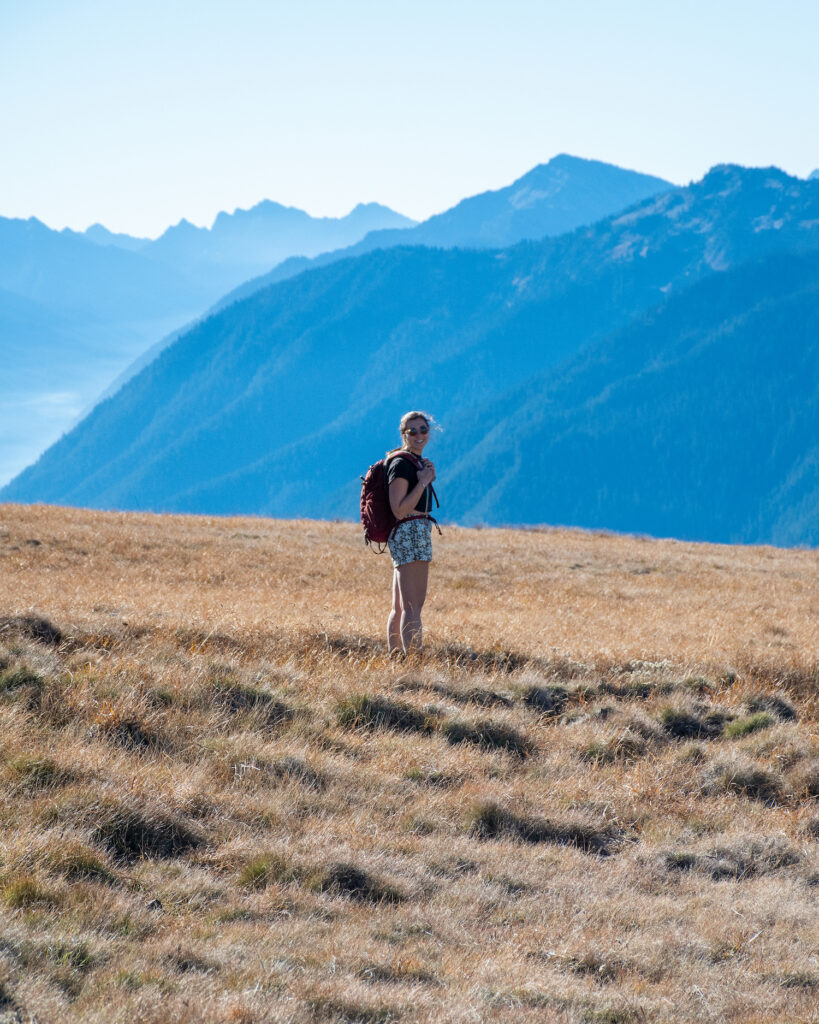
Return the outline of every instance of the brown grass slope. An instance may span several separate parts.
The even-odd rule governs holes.
[[[436,546],[423,655],[401,666],[387,661],[382,638],[390,571],[386,558],[372,558],[352,525],[110,514],[0,505],[0,1020],[7,1022],[375,1022],[558,1021],[576,1024],[700,1021],[769,1022],[818,1020],[819,742],[817,735],[817,552],[684,544],[575,532],[448,529]]]

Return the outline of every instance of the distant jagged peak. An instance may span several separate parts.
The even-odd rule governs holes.
[[[359,203],[346,215],[339,217],[326,216],[316,217],[297,207],[285,205],[269,199],[264,199],[249,208],[237,208],[231,213],[221,211],[215,219],[211,230],[215,232],[243,224],[262,222],[268,227],[272,225],[281,226],[297,224],[320,223],[330,224],[371,219],[383,220],[390,217],[396,224],[413,225],[415,222],[385,206],[374,202]]]
[[[815,180],[819,179],[819,167],[810,173],[807,180]]]
[[[349,219],[364,214],[368,215],[379,214],[384,214],[396,217],[403,217],[403,215],[383,204],[373,201],[369,202],[360,202],[346,215]]]
[[[86,229],[82,234],[85,239],[102,246],[116,246],[122,248],[136,250],[143,247],[149,243],[150,239],[137,237],[124,233],[113,232],[99,222],[95,222]]]
[[[164,234],[171,232],[188,233],[192,234],[207,231],[207,228],[202,227],[195,225],[186,218],[182,217],[176,225],[169,227]]]
[[[263,222],[266,226],[297,222],[306,222],[312,219],[309,214],[298,208],[284,205],[269,199],[264,199],[249,208],[238,207],[231,213],[224,211],[218,213],[213,223],[211,231],[216,232],[240,225],[246,225]]]

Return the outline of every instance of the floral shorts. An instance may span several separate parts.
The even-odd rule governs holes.
[[[389,549],[395,567],[414,561],[432,561],[431,524],[430,519],[411,519],[402,522],[396,527],[388,542]]]

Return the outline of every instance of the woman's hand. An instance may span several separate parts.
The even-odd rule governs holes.
[[[435,467],[431,460],[425,459],[422,468],[418,470],[418,482],[422,484],[425,487],[433,482],[436,477]]]

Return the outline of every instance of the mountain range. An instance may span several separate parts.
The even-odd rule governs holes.
[[[0,493],[2,500],[39,501],[117,508],[322,517],[355,516],[360,473],[397,439],[394,426],[405,408],[429,407],[445,429],[434,442],[444,517],[468,523],[567,524],[730,542],[819,543],[819,368],[816,342],[819,301],[819,181],[802,181],[777,170],[722,165],[689,186],[670,188],[570,233],[498,249],[452,249],[400,246],[345,256],[260,289],[196,324]]]
[[[96,224],[85,232],[53,231],[34,217],[27,220],[0,218],[0,350],[4,384],[0,397],[0,480],[5,480],[29,463],[62,433],[130,365],[153,344],[197,318],[229,288],[292,254],[311,254],[355,241],[374,228],[415,223],[378,204],[360,205],[344,218],[313,218],[303,212],[266,201],[251,209],[219,214],[211,229],[196,228],[184,221],[154,241],[113,233]]]
[[[538,165],[508,186],[464,199],[453,207],[408,230],[382,229],[370,232],[359,241],[343,250],[326,252],[312,259],[292,256],[264,275],[247,281],[225,297],[218,306],[224,306],[263,287],[286,279],[306,270],[376,250],[399,245],[423,245],[431,247],[481,249],[507,247],[526,239],[533,240],[559,235],[593,223],[639,201],[671,188],[671,183],[663,179],[597,161],[559,154],[546,163]]]

